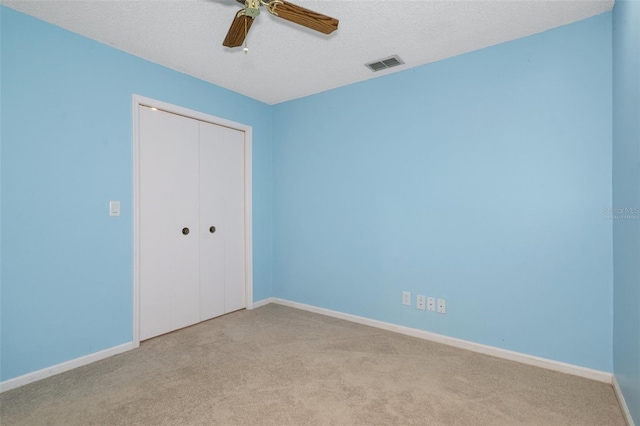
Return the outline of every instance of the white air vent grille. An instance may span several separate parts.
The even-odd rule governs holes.
[[[365,64],[368,68],[375,72],[389,68],[404,64],[404,62],[396,55],[374,62]]]

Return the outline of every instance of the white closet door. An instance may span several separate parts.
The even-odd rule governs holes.
[[[200,122],[200,223],[201,233],[200,256],[201,299],[200,303],[201,321],[246,307],[245,300],[245,260],[244,209],[244,132],[212,124]]]
[[[199,270],[199,121],[160,111],[156,111],[140,106],[139,111],[140,187],[140,340],[146,339],[196,323],[200,321],[199,305],[200,297]],[[188,235],[183,233],[184,227],[189,230]]]

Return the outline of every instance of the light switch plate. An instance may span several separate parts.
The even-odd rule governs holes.
[[[110,201],[109,206],[109,216],[120,216],[120,201]]]

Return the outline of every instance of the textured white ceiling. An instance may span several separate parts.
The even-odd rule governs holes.
[[[233,0],[0,0],[4,5],[143,58],[270,104],[274,104],[406,69],[540,32],[611,10],[614,0],[451,0],[445,1],[423,0],[289,0],[297,5],[340,19],[339,29],[331,35],[323,35],[275,17],[263,10],[256,19],[247,38],[249,53],[244,55],[242,48],[230,49],[221,45],[236,11],[242,6]],[[399,55],[405,65],[373,74],[364,64],[393,55]]]

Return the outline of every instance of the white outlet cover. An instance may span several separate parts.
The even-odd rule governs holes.
[[[435,311],[435,305],[436,307],[435,298],[431,297],[428,297],[427,300],[427,310],[430,311]]]
[[[403,291],[402,294],[402,303],[405,305],[411,305],[411,293],[409,292]]]
[[[417,301],[416,305],[417,309],[424,310],[425,310],[426,301],[426,297],[422,295],[418,295],[417,297]]]
[[[446,301],[443,299],[437,299],[437,312],[443,314],[447,313],[446,312]]]

